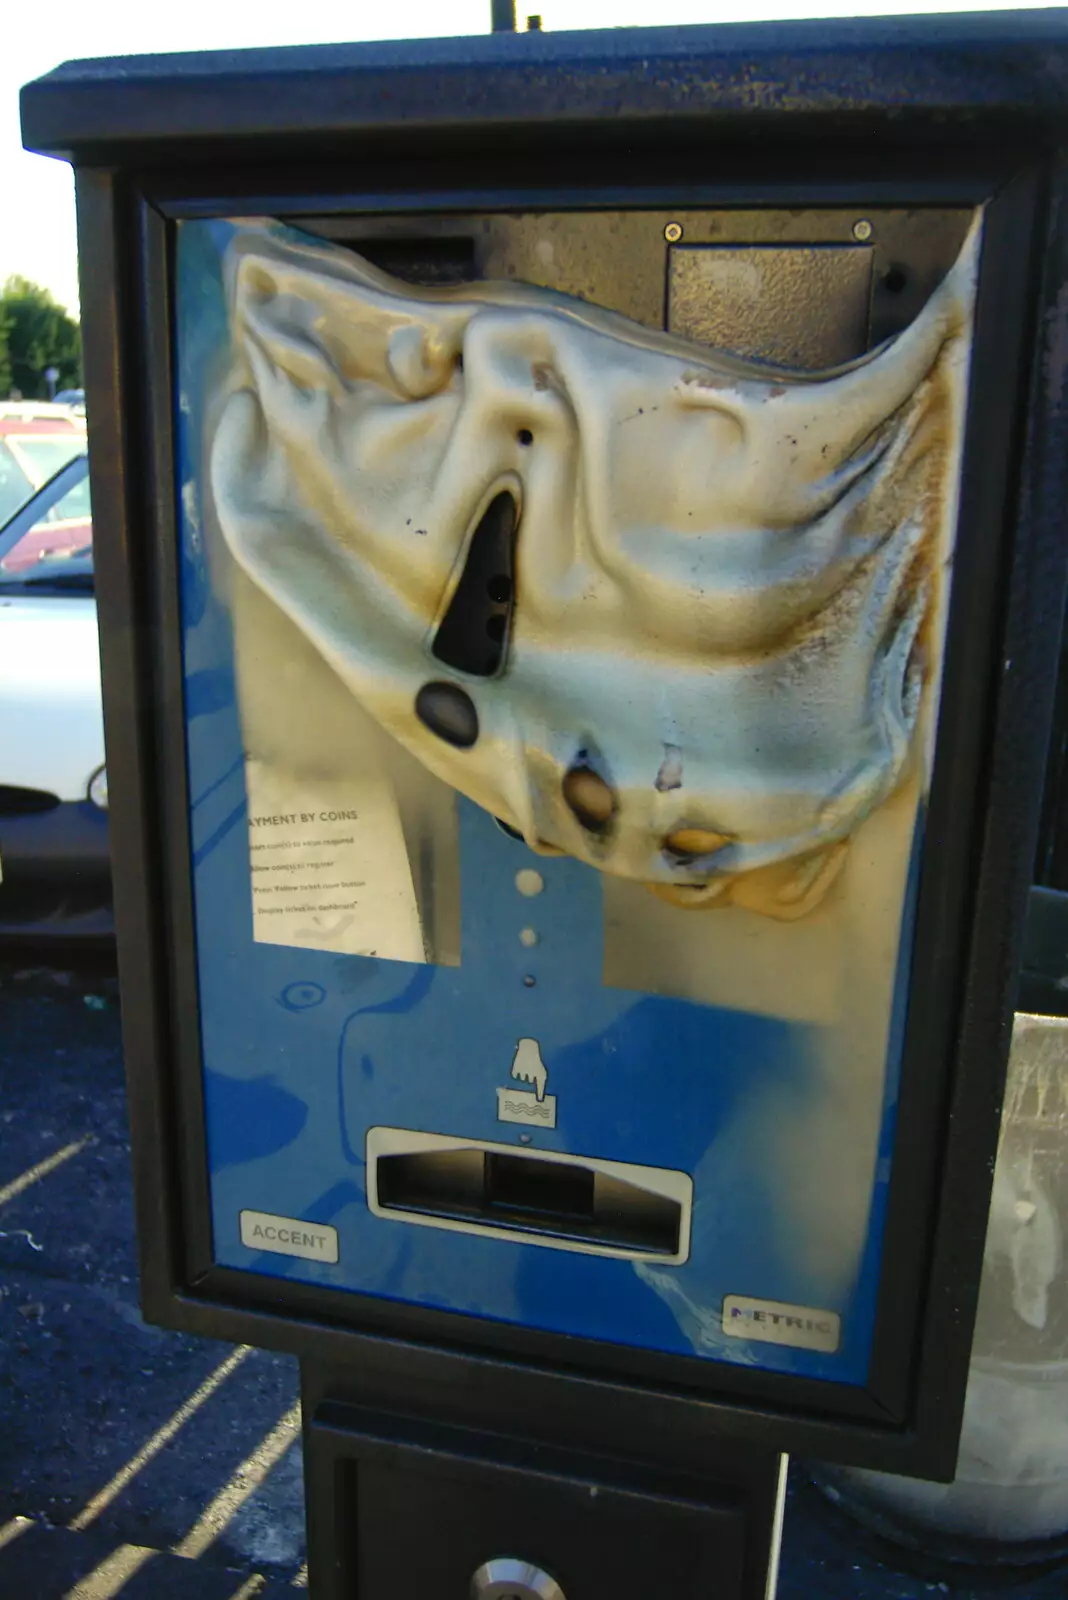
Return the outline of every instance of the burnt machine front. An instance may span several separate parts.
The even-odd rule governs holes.
[[[176,354],[186,735],[214,1259],[229,1268],[627,1347],[863,1386],[870,1364],[927,805],[936,753],[984,218],[982,210],[639,211],[182,221],[176,226]]]

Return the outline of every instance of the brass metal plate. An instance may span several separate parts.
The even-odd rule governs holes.
[[[835,366],[860,356],[867,348],[873,253],[870,247],[829,245],[748,246],[674,246],[669,253],[668,294],[668,328],[671,333],[746,357],[788,367],[817,370]]]

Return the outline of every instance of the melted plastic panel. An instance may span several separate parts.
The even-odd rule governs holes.
[[[864,1381],[891,1153],[891,1122],[923,796],[930,765],[966,375],[970,258],[899,345],[848,373],[818,379],[761,372],[517,288],[432,291],[396,248],[386,284],[345,253],[326,256],[280,229],[238,247],[227,224],[183,224],[179,247],[186,665],[206,1077],[219,1260],[283,1275],[594,1337],[856,1382]],[[693,1182],[690,1259],[677,1264],[579,1256],[575,1251],[374,1216],[364,1171],[367,1129],[408,1129],[685,1174]],[[753,427],[784,464],[784,522],[818,553],[791,583],[724,606],[724,549],[763,583],[776,522],[757,498],[722,504],[723,472],[693,548],[704,552],[701,585],[685,583],[662,552],[675,540],[711,439],[751,436]],[[240,1242],[242,1209],[329,1225],[339,1236],[336,1262],[255,1254]],[[605,220],[590,224],[587,253],[520,218],[511,234],[515,254],[573,291],[584,270],[593,286]],[[350,489],[338,498],[338,462],[394,451],[392,534]],[[337,292],[371,341],[379,366],[368,380],[344,318],[338,343],[320,339]],[[646,295],[658,261],[661,317],[669,253],[662,235],[635,252],[634,295]],[[806,410],[810,465],[765,414],[787,397]],[[662,386],[675,420],[620,410],[626,383]],[[692,425],[701,448],[656,480],[659,445]],[[553,454],[535,408],[571,406],[571,445]],[[566,395],[529,359],[529,338],[557,340],[552,370],[578,374]],[[478,264],[508,256],[498,218],[484,235],[466,226]],[[442,352],[425,330],[466,320],[442,388]],[[252,407],[257,471],[224,429]],[[339,406],[348,447],[341,457],[322,446]],[[455,284],[455,249],[435,255],[435,283]],[[942,273],[951,267],[967,227],[951,218]],[[599,564],[602,578],[572,595],[564,579]],[[877,247],[868,340],[883,289]],[[835,714],[822,734],[817,710],[830,685]],[[773,1314],[797,1343],[761,1337]],[[469,411],[471,451],[449,459]],[[478,401],[482,374],[496,372],[493,405]],[[244,281],[242,334],[235,337],[235,282]],[[472,459],[496,455],[473,492]],[[806,1348],[804,1327],[840,1329]],[[756,625],[752,663],[736,630]]]
[[[944,568],[951,550],[979,228],[909,330],[864,360],[823,378],[741,364],[542,290],[499,283],[428,291],[399,282],[337,249],[305,246],[262,227],[240,231],[225,256],[233,360],[220,395],[209,470],[218,522],[234,560],[317,647],[368,714],[431,772],[519,832],[534,851],[560,851],[684,906],[736,904],[782,920],[805,916],[835,883],[855,831],[901,784],[922,740],[940,660]],[[769,303],[807,309],[788,274]],[[427,650],[453,673],[428,673]]]

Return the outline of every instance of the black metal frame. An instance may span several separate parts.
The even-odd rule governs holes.
[[[602,1438],[564,1430],[548,1440],[501,1433],[499,1418],[465,1416],[462,1424],[439,1413],[414,1412],[404,1392],[383,1392],[378,1372],[372,1385],[354,1383],[351,1370],[330,1370],[302,1361],[301,1378],[309,1573],[322,1600],[352,1600],[359,1595],[388,1592],[399,1600],[422,1600],[432,1586],[397,1557],[405,1539],[396,1526],[368,1529],[369,1512],[360,1504],[367,1472],[385,1467],[405,1489],[391,1495],[398,1523],[423,1529],[426,1549],[423,1566],[433,1562],[440,1593],[447,1565],[458,1595],[457,1567],[467,1575],[484,1558],[519,1545],[526,1555],[566,1570],[585,1558],[586,1567],[598,1561],[605,1534],[589,1517],[589,1500],[567,1536],[554,1519],[556,1493],[568,1487],[603,1498],[622,1491],[634,1512],[658,1519],[656,1547],[678,1536],[679,1516],[698,1526],[707,1518],[709,1544],[717,1540],[716,1512],[725,1512],[733,1524],[717,1554],[722,1562],[715,1592],[733,1600],[767,1600],[770,1569],[778,1560],[786,1462],[774,1453],[736,1439],[703,1440],[698,1457],[666,1436],[636,1459],[634,1448],[601,1452]],[[466,1538],[468,1561],[442,1558],[451,1534],[439,1506],[421,1501],[418,1490],[440,1477],[471,1506],[479,1553],[473,1556]],[[481,1499],[488,1491],[500,1510],[501,1491],[514,1497],[507,1534]],[[592,1595],[617,1592],[601,1575],[587,1580],[582,1592]],[[635,1542],[649,1535],[647,1519],[633,1529]],[[627,1547],[616,1551],[616,1561],[626,1564]],[[634,1583],[628,1592],[655,1593]]]
[[[204,58],[65,69],[23,92],[26,143],[76,156],[88,400],[117,916],[145,1314],[169,1326],[291,1350],[306,1360],[379,1372],[440,1408],[445,1389],[541,1438],[548,1418],[580,1417],[587,1441],[628,1429],[632,1440],[670,1431],[680,1450],[732,1433],[760,1446],[945,1477],[955,1462],[1026,896],[1032,867],[1068,564],[1063,527],[1068,495],[1068,305],[1068,220],[1061,79],[1068,68],[1068,28],[1041,12],[1008,18],[933,18],[759,29],[651,30],[616,36],[529,35],[467,42],[468,71],[450,74],[452,43]],[[867,1392],[515,1329],[212,1267],[202,1111],[182,712],[171,418],[171,221],[175,216],[618,207],[989,203],[947,665],[915,951],[898,1131],[871,1381]],[[748,76],[755,62],[763,84],[759,107]],[[418,87],[420,125],[403,114]]]

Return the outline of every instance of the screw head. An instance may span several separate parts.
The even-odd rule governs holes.
[[[670,243],[676,243],[683,237],[683,229],[680,223],[672,221],[665,226],[664,233],[665,240]]]
[[[865,243],[871,240],[873,233],[873,228],[871,222],[867,219],[862,218],[855,222],[852,230],[854,238],[859,242]]]

